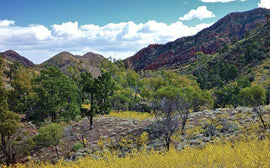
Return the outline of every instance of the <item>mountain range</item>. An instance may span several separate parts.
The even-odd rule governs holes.
[[[71,66],[74,70],[74,68],[81,72],[84,71],[88,71],[92,73],[95,77],[99,75],[100,73],[100,71],[99,66],[102,60],[106,58],[101,55],[90,52],[89,52],[82,56],[76,55],[72,55],[71,53],[67,52],[62,52],[54,56],[48,60],[39,65],[39,67],[44,68],[47,66],[53,66],[57,67],[65,73],[68,73],[70,67],[71,69]]]
[[[207,28],[192,36],[180,38],[172,42],[165,44],[152,44],[147,47],[140,50],[135,55],[124,60],[126,68],[132,69],[137,71],[142,70],[174,69],[178,70],[181,69],[186,72],[185,66],[189,66],[192,67],[192,65],[198,63],[199,58],[197,53],[202,53],[208,55],[214,55],[218,53],[226,52],[227,47],[236,44],[241,46],[238,46],[240,49],[242,44],[236,42],[238,42],[245,39],[254,33],[254,31],[258,31],[258,27],[265,24],[267,21],[265,15],[270,13],[269,9],[259,8],[244,12],[231,13],[224,17],[208,28]],[[100,72],[98,67],[101,61],[105,58],[101,55],[90,52],[82,56],[72,54],[68,52],[62,52],[56,55],[39,65],[35,65],[29,60],[12,50],[10,50],[0,53],[4,58],[10,61],[20,61],[24,66],[29,67],[37,66],[38,67],[43,68],[47,66],[56,66],[66,73],[68,72],[70,67],[72,67],[80,71],[91,71],[96,77]],[[193,71],[191,72],[195,73],[195,67],[193,67]]]
[[[172,42],[163,45],[157,44],[151,45],[139,51],[133,56],[124,60],[126,67],[137,71],[142,70],[172,69],[176,69],[189,63],[195,55],[196,52],[202,52],[205,54],[215,54],[227,44],[231,44],[236,41],[243,39],[245,35],[249,34],[251,30],[255,28],[258,24],[266,22],[266,14],[270,13],[269,9],[258,8],[245,12],[230,13],[226,16],[208,28],[205,29],[193,36],[186,37],[180,38]]]
[[[23,66],[27,67],[31,67],[44,68],[48,66],[53,66],[57,67],[65,73],[68,74],[71,67],[73,70],[77,70],[81,72],[84,71],[90,71],[95,77],[99,75],[100,71],[99,66],[102,60],[106,58],[101,55],[90,52],[89,52],[82,56],[78,55],[74,55],[68,52],[62,52],[52,57],[46,61],[40,64],[35,65],[35,64],[26,58],[22,56],[16,52],[12,50],[7,50],[7,51],[0,53],[4,59],[8,60],[10,62],[18,62],[22,64]]]

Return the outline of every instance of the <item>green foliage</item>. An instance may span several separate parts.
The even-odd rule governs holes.
[[[57,145],[64,134],[63,133],[63,129],[64,129],[62,125],[54,123],[52,123],[48,125],[40,128],[39,131],[38,135],[34,139],[37,144],[43,146],[48,147],[52,145]]]
[[[237,80],[237,84],[240,89],[247,88],[245,87],[250,87],[251,85],[250,81],[249,81],[248,77],[244,76],[245,77],[242,77]]]
[[[76,116],[80,114],[79,108],[80,110],[80,105],[78,92],[78,88],[74,81],[72,81],[57,68],[55,67],[48,67],[41,71],[40,75],[35,80],[35,85],[34,90],[38,97],[35,104],[33,118],[36,119],[42,120],[48,117],[51,117],[52,121],[56,120],[57,116],[61,116],[67,120],[76,118]]]
[[[0,146],[1,152],[5,159],[7,165],[12,164],[10,163],[15,163],[16,157],[15,159],[16,153],[16,152],[13,147],[11,136],[16,132],[19,126],[19,122],[20,120],[19,115],[13,112],[9,111],[7,101],[7,96],[6,91],[3,86],[2,81],[0,81],[0,128],[1,142]]]
[[[35,137],[34,136],[34,140],[36,143],[37,144],[45,147],[54,146],[56,154],[58,154],[57,155],[59,159],[59,154],[57,146],[59,143],[64,134],[64,129],[62,125],[54,123],[52,123],[48,125],[40,128],[39,130],[39,134]]]
[[[266,91],[263,87],[259,86],[254,86],[245,88],[240,91],[240,96],[242,100],[242,104],[246,106],[250,105],[254,106],[258,106],[264,104],[266,96]]]
[[[114,92],[115,84],[109,72],[104,72],[97,78],[93,79],[91,73],[85,72],[87,73],[81,73],[81,79],[80,83],[82,90],[82,91],[86,98],[90,100],[90,109],[81,109],[82,114],[86,116],[87,116],[90,122],[90,129],[92,129],[93,119],[93,117],[97,114],[108,114],[110,111],[111,106],[110,97],[112,97]]]
[[[35,75],[33,71],[22,66],[19,66],[14,74],[14,78],[12,82],[11,81],[11,85],[14,89],[9,91],[9,107],[12,111],[16,111],[18,113],[24,114],[26,115],[26,119],[29,120],[32,113],[32,106],[36,98],[36,95],[33,90],[32,81],[33,80]]]
[[[75,143],[72,148],[73,151],[78,151],[78,150],[83,148],[84,147],[83,144],[79,143]]]
[[[178,96],[179,92],[180,92],[180,88],[176,87],[172,85],[167,86],[160,88],[162,89],[157,90],[156,94],[155,95],[160,98],[166,97],[167,98],[172,99]]]
[[[223,107],[223,109],[226,105],[230,105],[235,106],[239,105],[239,94],[240,88],[238,87],[236,82],[232,83],[231,83],[225,86],[221,89],[215,91],[215,103],[214,107]]]
[[[23,154],[24,156],[28,156],[30,155],[32,150],[36,147],[36,143],[33,138],[29,138],[25,140],[23,140],[23,143],[22,143],[17,147],[20,154]]]

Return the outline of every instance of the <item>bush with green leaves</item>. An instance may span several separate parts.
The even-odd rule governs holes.
[[[83,144],[81,143],[75,143],[72,148],[73,151],[78,151],[80,149],[84,148]]]
[[[52,123],[48,125],[40,128],[39,131],[38,135],[34,138],[35,142],[39,145],[45,147],[54,146],[55,150],[56,153],[59,158],[59,154],[57,146],[59,143],[64,134],[63,130],[64,130],[63,126],[59,124],[53,123]]]

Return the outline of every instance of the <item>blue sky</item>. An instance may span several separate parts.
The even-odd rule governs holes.
[[[68,51],[74,54],[83,54],[90,51],[96,52],[102,54],[107,57],[112,56],[113,58],[122,59],[131,56],[142,48],[153,43],[165,43],[184,36],[193,35],[204,28],[209,26],[230,12],[234,12],[245,11],[260,7],[270,8],[270,0],[171,0],[167,1],[163,0],[66,0],[0,0],[0,51],[11,49],[15,50],[36,63],[40,63],[52,56],[62,51]]]

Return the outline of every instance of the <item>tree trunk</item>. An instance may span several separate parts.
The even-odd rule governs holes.
[[[1,149],[3,154],[6,158],[6,165],[9,166],[11,164],[15,164],[16,162],[16,152],[11,152],[16,150],[12,150],[12,147],[7,145],[6,143],[6,139],[4,135],[2,133],[1,136]]]
[[[58,158],[59,160],[59,156],[60,156],[58,151],[57,144],[55,146],[55,150]]]
[[[267,128],[264,120],[263,119],[262,115],[260,113],[259,116],[264,128],[264,130],[267,130]]]
[[[166,137],[165,139],[165,143],[167,144],[165,144],[168,151],[169,151],[170,147],[170,141],[171,141],[170,137]]]
[[[259,105],[259,107],[255,107],[255,105],[253,108],[255,112],[256,112],[259,117],[262,124],[264,128],[264,130],[268,130],[267,129],[265,122],[263,118],[263,114],[261,109]]]
[[[186,121],[186,119],[182,119],[182,121],[181,125],[182,123],[181,128],[182,135],[186,134],[185,133],[184,131],[187,119]]]
[[[90,130],[93,130],[93,118],[94,117],[90,116],[90,121],[89,119],[90,123]]]

